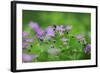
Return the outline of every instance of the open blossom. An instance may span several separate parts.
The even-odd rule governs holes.
[[[32,20],[29,24],[29,25],[36,33],[36,35],[39,39],[44,33],[44,32],[39,26],[36,22],[32,22]]]
[[[64,30],[63,25],[59,25],[61,26],[56,26],[56,31],[64,31],[65,29]]]
[[[90,51],[91,47],[90,43],[89,45],[88,43],[84,49],[85,54],[86,53]]]
[[[65,28],[68,32],[69,31],[72,29],[72,26],[70,25],[66,25]]]
[[[34,59],[38,57],[38,55],[34,54],[22,54],[22,61],[25,62],[29,62],[33,60],[31,59]]]
[[[48,37],[51,36],[55,36],[55,31],[54,31],[52,26],[48,26],[45,31],[46,33],[47,38]]]
[[[78,40],[84,40],[84,35],[80,34],[78,34],[74,37]]]
[[[44,33],[45,32],[41,29],[39,29],[36,31],[36,35],[38,38],[42,37],[42,36]]]
[[[58,26],[56,27],[56,31],[58,31],[60,35],[64,35],[64,32],[62,31],[66,31],[65,30],[63,25]]]
[[[30,34],[29,33],[24,31],[23,33],[22,31],[22,37],[26,37]]]

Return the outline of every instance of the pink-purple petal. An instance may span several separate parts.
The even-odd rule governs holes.
[[[22,37],[26,37],[30,34],[29,33],[24,31],[23,33],[22,31]]]
[[[31,59],[34,59],[38,57],[38,55],[34,54],[22,54],[22,61],[25,62],[29,62],[33,60]]]
[[[84,49],[84,52],[87,53],[90,51],[91,47],[90,43],[89,45],[88,43]]]
[[[38,23],[30,21],[29,24],[29,25],[33,30],[37,30],[39,27]]]
[[[46,36],[55,36],[55,32],[53,27],[52,26],[48,26],[46,29]]]

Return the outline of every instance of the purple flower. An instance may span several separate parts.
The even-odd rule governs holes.
[[[29,25],[36,33],[36,35],[39,39],[44,33],[44,32],[39,26],[36,22],[32,22],[32,20],[29,24]]]
[[[41,29],[37,29],[39,30],[36,30],[36,35],[38,38],[42,37],[42,36],[44,33],[45,32]]]
[[[70,31],[72,28],[72,26],[70,25],[66,25],[65,29],[68,31]]]
[[[35,22],[30,21],[29,24],[29,25],[35,32],[38,28],[39,30],[39,25]]]
[[[91,48],[91,45],[89,44],[87,44],[84,50],[85,53],[89,52]]]
[[[22,32],[22,37],[26,37],[30,34],[28,32]]]
[[[75,36],[77,40],[84,40],[84,35],[80,34],[78,34]]]
[[[34,54],[22,54],[22,61],[25,62],[29,62],[33,60],[31,59],[34,59],[38,57],[38,55]]]
[[[35,39],[25,38],[25,42],[33,42],[34,40]]]
[[[58,31],[60,35],[64,35],[64,32],[62,31],[66,31],[65,30],[63,25],[58,26],[56,27],[56,31]]]
[[[63,25],[58,26],[56,27],[56,31],[64,31],[65,29],[64,30]]]
[[[22,44],[22,48],[27,48],[28,44],[29,43],[23,42]]]
[[[47,38],[49,36],[55,36],[55,31],[54,31],[52,26],[48,26],[46,29],[46,34]]]

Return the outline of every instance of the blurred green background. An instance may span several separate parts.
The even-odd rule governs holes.
[[[80,33],[81,32],[85,34],[90,33],[91,27],[91,14],[89,13],[83,13],[69,12],[59,12],[51,11],[53,12],[49,11],[35,11],[27,10],[23,10],[23,31],[25,28],[25,30],[29,29],[26,27],[28,27],[28,23],[31,21],[34,21],[38,23],[41,27],[42,28],[44,28],[48,26],[49,25],[55,25],[53,24],[59,25],[64,24],[62,25],[71,24],[73,27],[73,32],[72,30],[73,35],[75,33]]]

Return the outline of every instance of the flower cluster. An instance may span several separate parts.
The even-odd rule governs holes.
[[[69,37],[73,37],[75,40],[75,41],[79,41],[83,43],[79,45],[83,45],[82,44],[86,46],[84,46],[81,48],[79,48],[85,50],[83,51],[86,55],[87,54],[90,52],[91,46],[85,39],[85,35],[81,34],[69,35],[69,33],[72,29],[72,25],[67,25],[69,24],[63,25],[54,25],[48,26],[44,29],[41,28],[38,23],[30,21],[29,24],[29,26],[35,34],[34,36],[33,34],[33,38],[31,38],[27,37],[31,34],[29,32],[23,31],[22,36],[23,38],[22,47],[25,51],[28,47],[28,45],[29,47],[31,42],[31,44],[35,43],[36,40],[38,40],[37,42],[40,44],[41,41],[43,45],[44,44],[45,44],[45,46],[42,46],[42,45],[39,47],[43,47],[47,46],[47,45],[50,46],[46,49],[46,53],[47,51],[48,55],[51,55],[56,56],[61,54],[64,49],[60,49],[62,48],[66,48],[66,46],[70,48],[68,48],[70,51],[71,45],[70,47],[71,38]],[[22,58],[23,62],[29,62],[35,59],[38,59],[40,54],[36,54],[32,53],[32,54],[23,53]],[[57,47],[57,46],[61,46],[62,47]],[[33,49],[34,51],[34,48],[30,48]],[[44,48],[42,48],[43,51]],[[35,46],[34,44],[33,47]],[[72,42],[74,43],[74,41]],[[41,51],[41,48],[40,49]]]

